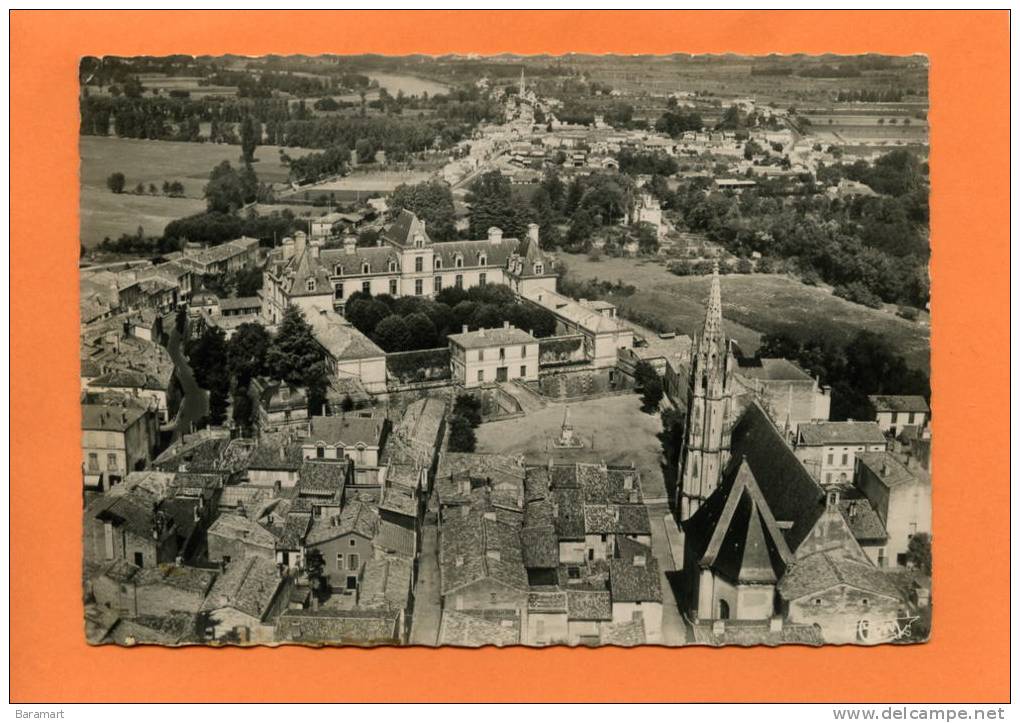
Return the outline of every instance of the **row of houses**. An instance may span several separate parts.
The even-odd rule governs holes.
[[[526,465],[523,459],[498,455],[448,454],[442,459],[436,483],[439,500],[439,559],[442,618],[438,643],[474,646],[487,644],[568,645],[618,644],[631,645],[662,641],[662,598],[659,566],[651,550],[651,522],[641,496],[639,471],[630,467],[616,468],[597,463]]]
[[[443,437],[445,403],[425,398],[410,405],[396,425],[379,416],[313,417],[300,435],[292,431],[262,434],[256,439],[231,438],[229,433],[210,430],[184,436],[153,460],[148,470],[133,472],[111,490],[88,497],[85,512],[86,595],[94,642],[288,642],[398,644],[407,640],[425,500],[434,472],[436,451]]]

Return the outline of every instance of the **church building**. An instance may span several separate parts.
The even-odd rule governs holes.
[[[688,416],[683,450],[681,455],[677,507],[682,522],[690,518],[719,485],[722,473],[729,458],[730,435],[734,414],[733,378],[735,362],[723,329],[720,283],[717,265],[712,276],[710,293],[703,330],[695,341],[688,390]]]

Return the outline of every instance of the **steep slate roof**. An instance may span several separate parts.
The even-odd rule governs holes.
[[[868,399],[875,408],[877,412],[922,412],[926,413],[930,412],[930,408],[923,396],[915,395],[869,395]]]
[[[259,557],[251,557],[241,560],[233,561],[227,565],[226,569],[216,580],[202,607],[203,611],[214,611],[221,608],[230,607],[260,620],[266,615],[273,600],[282,583],[276,564]]]
[[[689,543],[697,556],[699,565],[714,570],[733,583],[773,583],[781,576],[793,557],[746,460],[740,463],[735,477],[717,490],[687,523]]]
[[[757,403],[751,403],[745,410],[735,425],[731,437],[731,460],[724,475],[720,489],[728,490],[745,460],[774,520],[779,524],[790,551],[795,552],[810,532],[825,508],[825,493],[787,444],[781,432]]]
[[[847,421],[845,422],[823,422],[800,424],[798,432],[799,444],[812,446],[840,444],[850,445],[855,444],[884,444],[886,440],[877,423],[873,422]]]
[[[443,613],[439,634],[438,644],[465,647],[478,647],[493,645],[498,647],[521,644],[521,623],[519,615],[515,610],[458,611],[446,609]]]
[[[441,576],[441,594],[446,595],[465,586],[488,578],[514,589],[524,591],[528,590],[528,581],[522,555],[520,536],[515,528],[502,522],[491,520],[473,513],[465,516],[451,516],[444,524],[440,537],[439,552]]]
[[[894,581],[873,565],[826,552],[817,552],[799,560],[789,568],[778,586],[779,593],[788,601],[819,593],[838,585],[844,585],[856,588],[862,591],[900,600],[900,592]]]
[[[399,246],[413,246],[414,235],[418,232],[422,234],[427,245],[432,243],[426,229],[426,225],[412,212],[406,209],[401,209],[395,220],[381,235],[383,239]]]

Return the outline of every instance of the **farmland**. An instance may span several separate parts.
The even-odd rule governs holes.
[[[820,288],[807,286],[787,276],[766,274],[722,276],[721,283],[724,315],[728,332],[748,354],[757,348],[759,334],[783,333],[799,340],[816,340],[843,345],[858,331],[869,330],[882,335],[914,367],[928,372],[930,362],[930,329],[926,324],[906,321],[890,313],[847,302]],[[609,298],[624,312],[632,311],[651,315],[687,334],[697,333],[704,318],[704,302],[708,294],[709,279],[705,276],[678,277],[670,274],[660,263],[620,258],[606,258],[596,263],[581,255],[560,254],[574,278],[583,279],[596,278],[634,285],[638,290],[631,296],[614,295]]]
[[[213,167],[225,160],[237,165],[241,148],[230,145],[157,141],[91,136],[81,136],[80,141],[80,177],[81,199],[80,231],[82,243],[92,247],[106,236],[114,238],[123,233],[134,233],[140,224],[147,234],[159,235],[168,221],[204,210],[203,188]],[[150,183],[161,189],[164,181],[180,181],[184,187],[184,198],[170,198],[160,195],[113,194],[106,187],[106,178],[116,171],[126,176],[126,189],[130,191],[139,183],[147,188]],[[259,146],[256,151],[257,162],[254,167],[261,181],[281,183],[287,180],[288,170],[280,163],[278,146]],[[287,148],[286,152],[294,158],[309,151]]]

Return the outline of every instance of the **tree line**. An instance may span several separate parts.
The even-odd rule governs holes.
[[[412,296],[395,298],[388,295],[367,295],[360,292],[351,295],[345,305],[344,314],[348,321],[387,352],[415,351],[445,346],[449,335],[461,332],[466,325],[470,330],[501,327],[505,321],[538,337],[552,336],[556,330],[556,321],[551,312],[517,300],[511,289],[504,285],[491,284],[467,289],[452,287],[441,290],[434,300]]]

